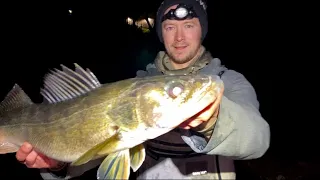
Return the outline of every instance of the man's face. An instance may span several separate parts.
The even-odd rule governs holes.
[[[182,64],[187,62],[191,60],[197,53],[200,47],[201,43],[201,27],[200,22],[198,18],[194,18],[192,19],[188,19],[180,21],[176,20],[165,20],[162,24],[162,33],[165,47],[170,58],[176,63]],[[178,5],[175,5],[169,8],[168,8],[165,14],[171,9],[175,9]]]

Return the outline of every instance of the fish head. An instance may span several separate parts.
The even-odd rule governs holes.
[[[139,93],[136,111],[141,120],[145,123],[146,127],[153,130],[157,129],[161,131],[161,133],[169,131],[175,128],[213,103],[216,98],[218,93],[224,88],[222,80],[218,76],[198,74],[192,75],[166,75],[150,78],[146,78],[137,85]]]

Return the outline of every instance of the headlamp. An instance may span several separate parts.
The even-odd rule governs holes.
[[[168,13],[163,16],[162,21],[162,22],[168,19],[173,20],[180,20],[191,19],[197,16],[195,12],[192,7],[193,6],[188,6],[184,4],[179,4],[176,9],[171,9]]]

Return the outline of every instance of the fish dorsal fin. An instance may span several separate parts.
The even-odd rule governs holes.
[[[75,63],[75,70],[72,70],[65,66],[61,64],[62,70],[55,69],[50,71],[50,73],[46,74],[44,78],[44,88],[41,89],[40,92],[44,98],[45,102],[50,103],[55,103],[68,100],[80,96],[89,92],[101,86],[100,82],[92,72],[88,69],[85,71],[82,67]]]
[[[29,97],[22,89],[18,84],[15,84],[13,87],[0,104],[0,114],[2,114],[8,111],[12,110],[16,108],[29,106],[29,105],[33,104],[32,100]]]

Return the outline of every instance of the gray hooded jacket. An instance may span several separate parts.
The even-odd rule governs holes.
[[[188,68],[180,70],[172,70],[167,56],[164,51],[159,53],[154,63],[147,66],[145,71],[138,70],[137,75],[139,77],[166,74],[209,73],[220,76],[224,83],[225,89],[221,104],[218,118],[211,128],[209,139],[207,141],[205,136],[207,132],[201,132],[177,129],[148,142],[145,143],[147,154],[145,161],[137,173],[139,179],[234,179],[236,178],[233,160],[245,160],[259,158],[266,152],[269,147],[270,139],[270,130],[268,124],[261,115],[259,111],[259,103],[257,99],[255,90],[243,75],[233,70],[228,69],[222,65],[219,59],[211,57],[210,53],[205,51],[204,47],[202,47],[203,52],[197,61]],[[103,159],[97,159],[78,167],[68,167],[68,171],[66,179],[79,176],[85,172],[99,165]],[[45,179],[59,179],[45,169],[41,171],[41,176]]]

